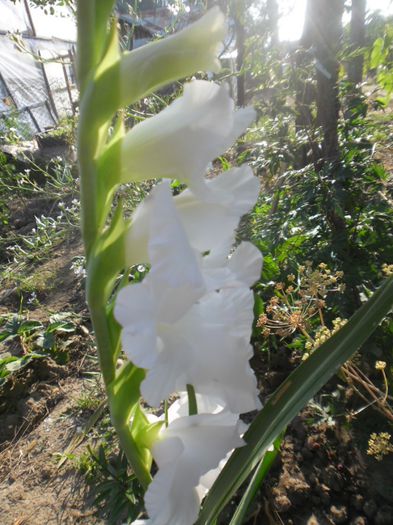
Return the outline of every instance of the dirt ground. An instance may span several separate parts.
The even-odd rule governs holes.
[[[341,524],[360,525],[393,525],[393,456],[388,456],[381,462],[367,455],[367,444],[370,433],[386,424],[381,416],[373,410],[367,410],[357,413],[356,407],[361,406],[358,399],[349,388],[334,377],[314,400],[289,426],[281,448],[281,453],[266,480],[254,510],[255,516],[248,524],[323,525]],[[266,393],[275,388],[287,374],[293,360],[282,349],[274,358],[269,371],[263,362],[253,363],[258,370]],[[338,394],[340,398],[337,404],[338,412],[331,418],[329,413],[324,411],[324,399]]]
[[[59,244],[55,255],[39,267],[39,273],[52,281],[39,295],[39,304],[29,312],[29,319],[45,321],[51,313],[67,311],[79,313],[82,320],[77,332],[73,337],[70,348],[70,363],[58,365],[50,358],[33,362],[18,372],[0,388],[0,399],[8,408],[0,414],[0,525],[15,525],[70,524],[79,523],[100,524],[105,522],[95,516],[97,510],[92,504],[86,483],[72,461],[67,460],[59,467],[59,461],[77,436],[80,436],[91,413],[78,409],[78,401],[89,386],[90,374],[97,370],[92,337],[88,328],[84,323],[87,314],[81,282],[70,269],[73,258],[82,253],[79,237]],[[17,291],[10,282],[10,287],[1,291],[1,313],[17,311],[19,299]],[[86,449],[87,440],[80,439],[81,443],[71,450],[76,456]],[[4,344],[0,345],[0,352],[10,348]]]
[[[51,398],[37,398],[36,403],[45,406],[43,418],[31,432],[27,430],[23,436],[11,443],[1,452],[0,487],[0,522],[4,525],[36,525],[45,523],[49,525],[98,524],[106,523],[95,516],[96,510],[92,505],[83,477],[75,470],[74,465],[66,461],[60,468],[58,458],[67,448],[74,436],[80,434],[86,420],[75,411],[75,402],[84,390],[85,378],[69,377],[59,381],[52,389]],[[81,444],[74,452],[79,453],[84,449],[85,444]]]

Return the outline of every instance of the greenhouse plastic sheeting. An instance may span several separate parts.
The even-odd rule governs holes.
[[[40,129],[44,129],[53,125],[53,120],[46,106],[48,96],[42,72],[41,67],[30,54],[18,51],[13,43],[7,38],[0,38],[0,71],[6,85],[2,87],[1,92],[8,95],[0,100],[0,111],[10,110],[10,99],[15,102],[16,108],[20,109],[42,103],[39,107],[31,109]],[[30,117],[31,124],[36,128],[36,126]],[[10,97],[8,91],[12,94]]]
[[[62,63],[46,60],[62,56],[67,56],[76,38],[76,23],[68,8],[56,8],[56,15],[45,14],[42,9],[30,7],[31,24],[24,2],[13,3],[8,0],[0,0],[0,41],[0,72],[2,76],[0,80],[0,123],[4,128],[4,122],[20,119],[29,126],[32,134],[54,125],[57,117],[63,117],[71,113],[72,105],[67,89]],[[21,51],[5,32],[17,34],[27,51]],[[73,71],[70,65],[65,65],[69,79],[73,80]],[[38,61],[34,58],[40,54],[44,61]],[[75,100],[78,95],[73,92]],[[50,90],[49,95],[47,83]]]
[[[30,13],[33,23],[35,32],[37,37],[49,38],[54,38],[76,42],[76,24],[75,19],[70,9],[66,7],[57,6],[55,9],[55,14],[45,14],[44,10],[38,7],[30,6]],[[26,10],[24,3],[19,1],[14,3],[9,0],[0,0],[0,31],[27,33],[31,36],[33,33]]]
[[[14,3],[9,0],[0,0],[0,30],[10,32],[17,32],[23,33],[31,29],[30,27],[28,18],[23,2],[16,2]]]
[[[31,7],[30,11],[33,21],[36,33],[38,37],[42,37],[65,40],[75,42],[77,35],[75,18],[68,7],[55,6],[55,14],[51,15],[49,14],[45,14],[43,10],[37,7]]]

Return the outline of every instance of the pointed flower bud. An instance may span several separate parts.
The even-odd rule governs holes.
[[[161,87],[174,81],[190,76],[199,71],[205,72],[209,71],[216,72],[220,70],[220,63],[217,57],[219,49],[224,39],[226,30],[225,17],[216,5],[197,21],[175,34],[145,45],[129,52],[122,53],[119,59],[117,49],[112,48],[106,57],[105,66],[98,69],[94,81],[89,84],[89,105],[91,112],[91,117],[97,121],[103,123],[114,114],[117,109],[132,104]]]
[[[220,68],[220,63],[217,57],[219,48],[225,36],[225,17],[216,5],[197,21],[171,36],[145,45],[135,50],[123,54],[121,62],[121,105],[127,105],[165,84],[191,75],[199,71],[207,71],[218,72]]]

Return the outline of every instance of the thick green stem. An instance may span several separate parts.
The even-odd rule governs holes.
[[[77,63],[78,71],[78,79],[80,92],[82,97],[82,95],[91,71],[95,64],[95,38],[94,38],[96,18],[96,9],[95,2],[91,0],[78,0],[77,7],[78,44],[78,59]]]
[[[104,305],[100,307],[94,306],[89,303],[91,318],[97,344],[97,349],[99,358],[100,366],[102,372],[105,385],[109,385],[115,378],[115,370],[114,353],[111,340],[106,312]]]
[[[122,449],[126,455],[128,461],[131,466],[133,471],[144,489],[146,489],[150,483],[152,479],[149,472],[144,464],[140,459],[140,454],[135,441],[132,436],[129,422],[117,421],[113,411],[111,409],[111,416],[112,422],[116,430],[120,443]],[[111,401],[110,404],[110,409],[111,408]]]
[[[85,246],[87,260],[89,260],[92,248],[96,240],[98,232],[98,215],[97,204],[98,200],[97,171],[94,159],[96,152],[98,137],[98,130],[92,126],[88,114],[83,111],[85,104],[83,97],[81,98],[81,111],[78,134],[78,154],[80,177],[81,207],[81,224],[82,234]]]
[[[96,0],[78,0],[78,73],[81,95],[78,143],[81,197],[81,225],[86,254],[88,271],[87,298],[96,339],[100,365],[107,393],[112,422],[118,435],[120,443],[135,474],[142,485],[146,488],[151,480],[150,474],[131,432],[129,417],[130,413],[130,402],[123,392],[135,391],[134,403],[138,401],[141,371],[137,369],[135,373],[126,377],[121,373],[116,373],[116,360],[119,344],[119,335],[111,330],[111,319],[107,310],[108,292],[114,276],[118,270],[116,264],[105,268],[104,260],[100,255],[100,233],[102,236],[102,202],[96,164],[96,159],[100,141],[100,129],[90,103],[92,79],[100,53],[97,40],[101,40],[106,29],[106,12],[111,9],[112,0],[100,0],[99,7]]]

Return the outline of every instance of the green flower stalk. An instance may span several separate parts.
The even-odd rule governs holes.
[[[115,212],[111,222],[107,218],[112,206],[113,194],[120,179],[121,155],[112,155],[110,169],[102,171],[100,165],[104,152],[122,141],[123,131],[120,120],[114,134],[109,138],[108,131],[118,109],[137,100],[163,85],[201,70],[217,70],[219,66],[216,56],[225,30],[223,14],[217,9],[212,10],[197,22],[175,35],[126,54],[120,55],[115,22],[108,22],[114,4],[114,0],[78,0],[78,77],[80,89],[80,118],[78,144],[81,189],[82,231],[87,257],[87,297],[96,338],[101,368],[108,395],[111,416],[122,446],[132,467],[140,482],[146,487],[151,480],[150,471],[151,455],[136,437],[134,424],[134,436],[130,426],[130,418],[139,402],[139,386],[144,377],[144,371],[129,363],[118,369],[116,365],[120,350],[120,329],[113,317],[111,299],[114,282],[121,271],[125,269],[124,250],[124,237],[126,226],[123,220],[121,206]],[[146,421],[139,417],[139,427],[148,427]]]

